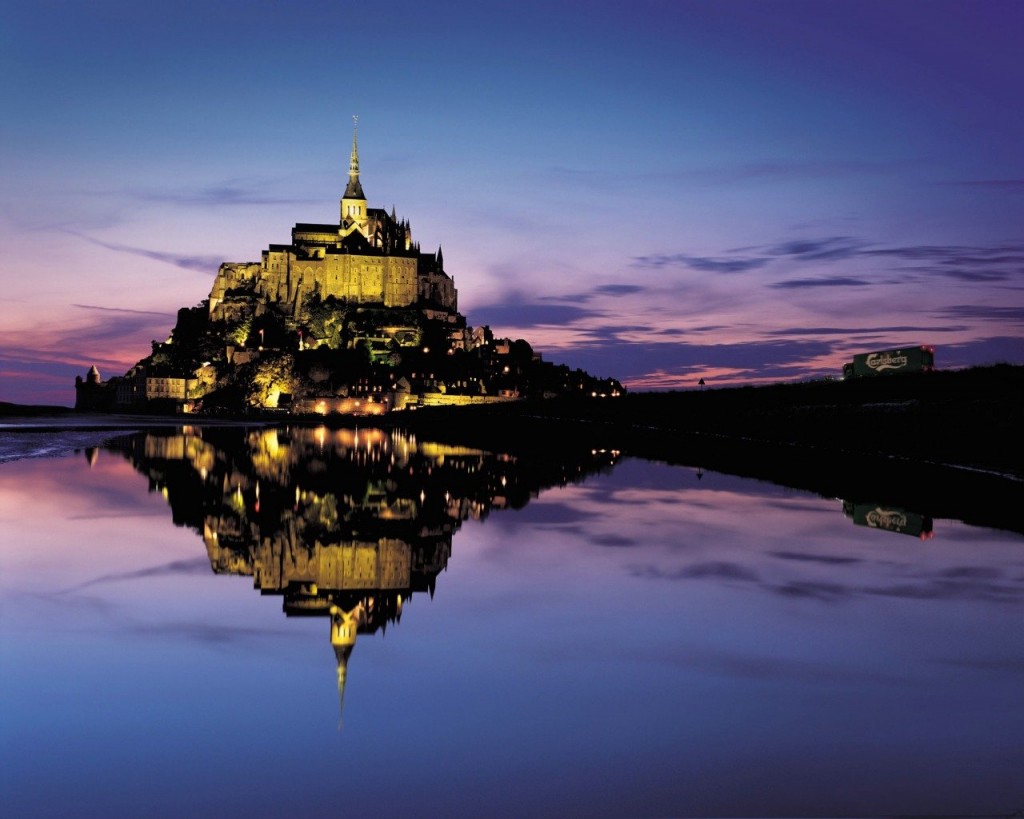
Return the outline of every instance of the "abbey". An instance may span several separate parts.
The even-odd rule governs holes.
[[[419,306],[429,311],[432,317],[453,319],[457,314],[457,295],[452,278],[443,271],[443,253],[421,253],[407,220],[398,220],[394,212],[369,207],[360,181],[357,136],[354,130],[347,185],[340,201],[339,221],[335,224],[298,223],[293,227],[290,245],[271,244],[262,254],[261,262],[221,264],[209,297],[209,315],[212,321],[230,321],[240,318],[246,310],[245,299],[232,298],[241,293],[255,293],[262,302],[285,307],[294,318],[298,318],[304,302],[312,295],[324,300],[330,297],[352,304],[375,304],[390,308]]]
[[[442,252],[422,253],[407,221],[381,209],[369,208],[360,179],[357,135],[354,130],[347,184],[339,202],[338,222],[330,224],[297,223],[292,227],[290,244],[270,244],[258,262],[224,263],[218,270],[208,299],[178,311],[176,324],[164,342],[153,340],[151,353],[122,375],[103,381],[95,367],[76,381],[76,407],[85,410],[149,410],[225,414],[272,411],[307,416],[332,414],[375,415],[425,406],[482,404],[563,395],[616,396],[623,390],[614,379],[596,379],[584,372],[545,362],[524,339],[495,338],[488,326],[472,327],[459,311],[453,278],[445,272]]]

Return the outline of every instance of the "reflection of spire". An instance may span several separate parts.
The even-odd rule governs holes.
[[[344,195],[345,199],[366,199],[359,178],[359,165],[357,139],[357,130],[358,116],[353,117],[354,125],[352,149],[350,159],[349,180]]]
[[[347,662],[354,648],[358,628],[365,615],[362,602],[348,613],[333,604],[330,608],[331,624],[331,642],[336,656],[339,700],[339,730],[342,726],[345,688],[347,675]]]

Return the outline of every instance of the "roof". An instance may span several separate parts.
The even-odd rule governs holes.
[[[365,200],[366,198],[359,179],[357,175],[350,175],[348,184],[343,195],[343,199],[354,199]]]
[[[293,228],[293,232],[297,231],[302,232],[311,232],[330,233],[337,234],[339,230],[339,226],[337,223],[333,224],[297,223],[296,223]]]

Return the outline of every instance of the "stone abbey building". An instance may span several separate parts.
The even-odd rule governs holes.
[[[298,318],[303,302],[312,294],[324,299],[331,297],[352,304],[373,304],[395,307],[420,306],[435,318],[454,317],[457,313],[457,295],[452,278],[443,271],[443,253],[422,253],[413,239],[408,220],[397,220],[395,213],[369,207],[360,181],[357,136],[354,131],[347,186],[340,201],[339,221],[334,224],[297,223],[293,228],[290,245],[273,244],[263,251],[261,262],[221,264],[209,297],[209,315],[213,321],[229,321],[240,317],[246,308],[242,300],[232,299],[232,293],[253,292],[263,301],[287,307],[290,314]]]
[[[95,368],[76,380],[76,407],[85,410],[151,409],[155,411],[226,413],[271,410],[306,415],[349,414],[370,415],[423,406],[464,405],[563,395],[618,396],[622,385],[545,362],[524,339],[496,339],[488,326],[473,328],[459,312],[454,280],[445,272],[442,252],[424,253],[414,240],[409,222],[381,209],[369,208],[360,179],[357,135],[354,130],[347,183],[339,203],[338,222],[330,224],[295,223],[289,244],[270,244],[258,262],[224,263],[218,270],[207,301],[178,311],[177,323],[165,342],[153,341],[152,352],[123,375],[104,382]]]

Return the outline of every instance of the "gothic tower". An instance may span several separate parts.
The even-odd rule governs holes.
[[[368,224],[366,199],[359,177],[359,165],[357,139],[357,117],[353,117],[354,123],[352,148],[350,158],[349,179],[340,204],[340,213],[341,235],[346,236],[356,230],[368,237]]]
[[[352,610],[347,612],[335,605],[330,606],[331,627],[330,636],[337,663],[337,679],[339,699],[339,729],[343,716],[345,687],[347,676],[347,664],[357,638],[357,631],[361,621],[365,616],[365,611],[361,602]]]

